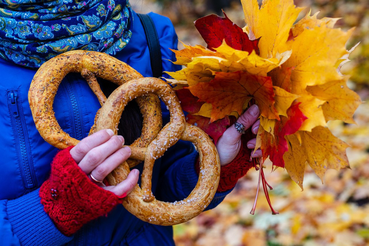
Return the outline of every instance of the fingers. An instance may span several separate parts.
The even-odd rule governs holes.
[[[260,120],[258,120],[253,124],[251,129],[252,133],[256,135],[258,132],[260,124]]]
[[[104,160],[101,164],[96,166],[95,168],[90,171],[90,175],[91,175],[96,179],[100,181],[103,181],[108,174],[110,173],[122,163],[128,159],[131,153],[131,151],[129,147],[126,147],[119,149],[111,155]],[[85,167],[85,169],[90,169],[91,167],[90,165],[89,167]]]
[[[109,140],[102,144],[94,148],[85,155],[79,163],[79,167],[86,173],[89,173],[96,168],[102,166],[101,169],[105,169],[107,164],[108,165],[118,158],[124,156],[130,155],[130,149],[128,148],[122,149],[122,147],[124,140],[122,136],[116,136],[112,136]],[[94,176],[97,178],[99,177]]]
[[[254,104],[255,105],[253,105],[247,109],[247,111],[238,118],[237,122],[243,125],[245,130],[249,129],[250,127],[254,125],[254,124],[257,120],[259,116],[259,110],[258,106]],[[235,129],[237,128],[233,127],[234,128],[239,135],[240,133]]]
[[[260,123],[257,120],[259,116],[259,109],[257,105],[252,105],[245,113],[238,118],[237,122],[243,125],[245,131],[251,127],[252,125],[252,130],[255,135],[256,134]],[[241,133],[237,131],[235,124],[234,124],[225,131],[222,137],[221,141],[222,141],[227,144],[231,144],[232,145],[238,143],[240,139],[242,134]],[[255,130],[256,132],[255,134],[254,132]]]
[[[254,138],[250,140],[247,142],[247,147],[250,149],[254,149],[256,144],[256,138]]]
[[[115,186],[112,186],[104,187],[104,189],[108,190],[114,193],[121,198],[125,197],[125,196],[131,192],[137,183],[138,181],[139,176],[139,172],[137,169],[133,169],[129,174],[126,180],[122,181],[122,182]]]
[[[113,131],[109,129],[105,129],[95,133],[85,138],[73,148],[70,151],[72,158],[77,162],[79,167],[87,174],[88,174],[91,180],[100,186],[104,186],[102,182],[106,176],[122,163],[128,159],[131,154],[131,151],[129,147],[122,148],[125,139],[122,136],[114,135]],[[128,175],[127,179],[115,186],[108,186],[103,188],[123,197],[127,195],[134,187],[138,183],[139,171],[137,170],[132,170]]]
[[[70,150],[70,153],[73,159],[78,163],[82,160],[89,151],[98,146],[104,143],[110,139],[114,134],[112,130],[110,129],[106,129],[97,132],[85,138],[78,143],[75,147]]]
[[[254,150],[256,143],[256,138],[254,138],[250,140],[247,143],[247,148],[251,149],[252,150],[253,150],[251,154],[251,157],[254,158],[258,158],[262,157],[262,151],[259,149],[258,148],[255,152]]]
[[[262,150],[260,149],[256,149],[258,150],[252,151],[251,156],[253,158],[261,158],[262,156]]]
[[[239,132],[236,128],[237,125],[233,125],[228,128],[219,139],[217,143],[217,149],[219,154],[221,165],[225,165],[229,163],[236,157],[239,152],[241,147],[242,127],[244,131],[245,131],[251,127],[252,133],[257,134],[259,128],[260,122],[257,120],[259,116],[259,109],[257,105],[252,105],[246,112],[239,117],[237,121],[238,122]],[[257,157],[259,156],[261,151],[257,151],[253,154]]]

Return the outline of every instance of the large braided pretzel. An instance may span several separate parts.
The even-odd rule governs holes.
[[[215,194],[219,181],[220,166],[218,154],[212,141],[202,130],[185,122],[184,116],[177,97],[171,87],[162,80],[154,78],[144,78],[126,64],[108,55],[96,52],[75,51],[65,53],[54,58],[42,65],[34,77],[29,93],[29,101],[36,126],[43,138],[52,145],[61,148],[77,144],[78,140],[73,139],[61,129],[55,118],[52,105],[58,86],[68,72],[80,72],[92,86],[102,105],[95,118],[95,124],[91,129],[90,133],[109,128],[116,132],[122,112],[129,101],[137,99],[144,119],[142,136],[131,145],[132,153],[131,157],[137,160],[131,164],[124,162],[108,176],[108,180],[111,185],[115,185],[126,179],[131,167],[144,160],[144,167],[141,177],[141,188],[137,184],[134,189],[123,201],[123,206],[130,212],[142,220],[156,225],[172,225],[185,222],[196,216],[208,206]],[[179,139],[192,142],[198,150],[200,159],[200,168],[199,179],[196,186],[189,196],[183,200],[171,203],[156,200],[151,191],[151,183],[152,171],[155,160],[163,155],[169,147],[173,146]],[[106,100],[98,87],[95,76],[100,77],[120,85]],[[160,105],[153,93],[158,95],[168,107],[171,116],[170,122],[161,129],[161,118]]]

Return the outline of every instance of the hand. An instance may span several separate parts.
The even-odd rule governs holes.
[[[114,135],[113,131],[109,129],[105,130],[101,130],[85,138],[70,150],[70,154],[84,173],[89,176],[92,181],[96,182],[96,180],[103,181],[107,175],[123,162],[129,158],[131,151],[129,147],[121,148],[124,143],[124,139],[122,136]],[[120,197],[127,195],[134,187],[138,183],[139,171],[134,168],[128,175],[127,179],[115,186],[103,186],[102,181],[101,183],[102,188],[110,191]],[[100,184],[98,181],[97,184]]]
[[[237,131],[234,124],[227,129],[219,139],[216,146],[219,154],[220,160],[221,165],[223,166],[231,162],[237,155],[240,149],[241,145],[241,138],[242,134]],[[243,124],[246,130],[250,128],[253,134],[257,134],[259,128],[260,122],[258,119],[259,115],[259,109],[257,105],[252,105],[247,111],[238,118],[237,122]],[[247,143],[247,147],[253,150],[255,146],[256,142],[256,138],[252,138]],[[258,158],[262,156],[262,153],[260,149],[252,152],[252,158]]]

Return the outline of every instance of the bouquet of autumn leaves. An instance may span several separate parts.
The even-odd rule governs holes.
[[[246,26],[242,28],[236,25],[226,16],[211,15],[198,19],[194,24],[207,44],[207,48],[199,45],[193,47],[185,45],[183,50],[175,51],[176,63],[184,66],[183,70],[168,73],[175,79],[170,81],[174,86],[181,101],[183,109],[188,112],[187,118],[189,123],[195,124],[204,130],[216,141],[231,123],[230,117],[239,117],[251,102],[257,104],[261,113],[256,149],[260,147],[263,152],[263,160],[269,158],[275,167],[284,167],[292,179],[302,188],[305,170],[307,163],[322,180],[326,169],[341,169],[349,166],[346,151],[348,145],[333,135],[327,127],[327,122],[331,120],[341,120],[347,123],[354,123],[353,114],[361,102],[360,97],[346,86],[348,77],[339,72],[342,63],[347,61],[349,53],[345,46],[354,29],[346,32],[333,27],[338,19],[328,18],[319,19],[316,15],[308,14],[296,22],[298,16],[302,10],[294,5],[293,0],[264,0],[260,8],[257,0],[241,0],[245,17]]]

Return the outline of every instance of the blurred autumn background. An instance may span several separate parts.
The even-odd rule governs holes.
[[[205,212],[189,222],[174,227],[175,241],[178,246],[209,246],[240,246],[319,245],[369,245],[369,0],[295,0],[295,5],[306,8],[300,16],[304,15],[310,10],[313,14],[319,12],[318,18],[328,17],[341,18],[335,26],[346,30],[352,27],[356,27],[354,34],[347,45],[347,50],[360,42],[350,56],[350,62],[343,67],[343,73],[351,75],[348,86],[359,94],[363,102],[356,112],[354,118],[357,124],[345,124],[341,122],[330,122],[329,126],[333,134],[350,145],[347,154],[352,168],[340,171],[328,170],[323,184],[311,170],[306,171],[303,191],[290,179],[285,170],[279,169],[273,171],[268,163],[265,170],[267,181],[274,187],[270,194],[274,208],[279,211],[279,215],[272,215],[263,192],[259,194],[255,216],[250,214],[253,205],[258,183],[258,172],[252,170],[241,180],[225,201],[214,210]],[[130,0],[135,11],[143,13],[156,12],[169,17],[174,24],[180,40],[187,45],[206,45],[193,25],[195,20],[208,14],[215,13],[222,16],[222,9],[232,21],[243,28],[245,24],[240,0]]]

